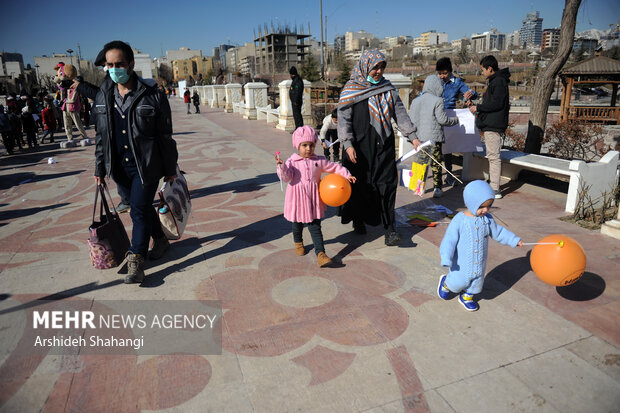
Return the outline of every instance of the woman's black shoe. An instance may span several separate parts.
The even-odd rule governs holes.
[[[400,244],[401,240],[401,238],[399,234],[395,231],[391,231],[391,232],[385,234],[385,244],[388,246],[396,246]]]
[[[362,235],[367,233],[366,228],[366,227],[363,221],[361,222],[356,222],[354,221],[353,225],[353,229],[356,234],[358,234]]]

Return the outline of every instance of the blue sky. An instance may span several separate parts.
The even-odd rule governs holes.
[[[204,54],[211,55],[213,47],[223,43],[241,44],[252,41],[254,30],[264,23],[303,25],[306,30],[309,22],[312,36],[320,38],[319,0],[260,1],[256,0],[203,0],[199,1],[175,0],[114,0],[81,2],[61,0],[38,0],[20,1],[0,0],[0,51],[23,53],[25,64],[33,64],[33,56],[64,52],[68,49],[76,50],[79,41],[83,58],[93,59],[106,41],[119,39],[129,42],[132,46],[154,57],[159,56],[168,49],[177,49],[182,46],[203,50]],[[330,43],[335,35],[350,31],[365,30],[381,37],[404,34],[416,37],[422,32],[432,29],[447,33],[450,40],[485,31],[492,27],[506,33],[519,29],[527,11],[539,10],[543,19],[543,28],[560,26],[564,0],[538,0],[522,1],[508,0],[471,2],[446,0],[433,1],[423,0],[323,0],[323,15],[327,17],[327,32]],[[582,0],[577,23],[577,32],[595,28],[604,30],[620,19],[620,0]]]

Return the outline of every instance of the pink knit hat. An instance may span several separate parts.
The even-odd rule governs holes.
[[[318,140],[317,132],[312,127],[308,126],[304,126],[297,128],[294,132],[292,136],[292,141],[294,148],[298,149],[301,143],[306,142],[312,142],[316,144]]]

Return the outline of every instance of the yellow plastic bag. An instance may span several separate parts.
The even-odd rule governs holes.
[[[415,193],[420,196],[424,196],[424,190],[426,177],[426,173],[428,164],[427,163],[421,164],[413,162],[411,171],[410,175],[411,175],[409,183],[409,189]]]

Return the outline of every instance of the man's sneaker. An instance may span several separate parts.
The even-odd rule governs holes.
[[[444,300],[448,300],[450,296],[450,291],[445,285],[446,275],[442,275],[440,278],[437,292],[439,297]]]
[[[496,190],[498,191],[495,191],[495,199],[502,199],[503,196],[502,195],[500,190]]]
[[[166,236],[162,237],[154,240],[153,248],[149,252],[147,257],[151,260],[156,260],[162,257],[167,250],[169,248],[170,244]]]
[[[132,252],[128,252],[126,256],[128,265],[128,275],[125,277],[124,282],[126,284],[137,283],[141,283],[144,279],[145,276],[144,271],[144,257],[140,254],[133,254]]]
[[[443,195],[443,191],[439,188],[435,188],[433,192],[433,198],[439,198]]]
[[[391,232],[385,234],[385,245],[390,246],[396,246],[400,244],[401,240],[401,238],[399,234],[395,231],[389,231]]]
[[[464,306],[467,311],[476,311],[479,309],[479,305],[473,300],[473,295],[465,293],[461,293],[459,296],[459,302]]]
[[[125,203],[121,201],[116,208],[116,210],[118,213],[122,213],[127,212],[130,210],[130,205]]]

